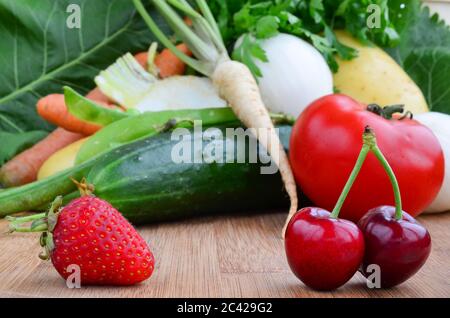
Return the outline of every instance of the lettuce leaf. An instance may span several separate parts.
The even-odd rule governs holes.
[[[62,87],[68,85],[83,93],[95,86],[93,79],[95,75],[125,53],[145,50],[154,39],[135,10],[132,1],[124,0],[20,0],[0,0],[0,136],[8,137],[8,142],[0,143],[0,164],[24,148],[33,144],[54,128],[38,116],[35,109],[36,102],[41,97],[51,93],[62,93]],[[78,5],[81,10],[81,28],[69,28],[65,22],[73,12],[67,12],[68,5]]]
[[[431,110],[450,114],[450,27],[440,20],[437,14],[432,15],[428,7],[422,5],[419,0],[390,0],[389,3],[392,19],[397,19],[398,21],[400,36],[400,43],[395,48],[386,50],[404,69],[420,88],[424,95]]]
[[[42,139],[47,136],[47,132],[43,131],[29,131],[18,134],[1,131],[0,132],[1,147],[0,156],[0,165],[4,164],[8,159],[12,157],[16,154],[30,147]]]

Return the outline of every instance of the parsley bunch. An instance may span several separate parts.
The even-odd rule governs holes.
[[[345,29],[366,44],[375,43],[382,46],[393,46],[398,43],[399,37],[394,24],[391,20],[387,0],[209,0],[208,3],[216,19],[225,42],[232,53],[233,58],[246,64],[256,77],[260,77],[261,73],[254,62],[254,58],[267,61],[265,53],[260,46],[260,40],[269,38],[281,32],[297,36],[311,43],[324,57],[333,72],[338,71],[338,65],[335,58],[336,53],[341,59],[348,60],[353,58],[358,54],[355,50],[339,42],[332,30],[336,28]],[[368,9],[370,5],[375,5],[379,15],[379,28],[369,28],[367,21],[373,12]],[[238,46],[234,48],[235,41],[242,37]]]

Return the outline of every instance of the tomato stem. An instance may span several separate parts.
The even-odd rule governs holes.
[[[394,114],[399,113],[401,113],[400,114],[404,112],[404,105],[400,104],[390,105],[382,107],[377,104],[371,104],[367,105],[367,110],[386,119],[390,120],[392,119]]]

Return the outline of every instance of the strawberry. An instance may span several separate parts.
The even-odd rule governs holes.
[[[54,202],[48,213],[22,218],[10,218],[10,225],[11,231],[27,232],[34,231],[43,231],[41,238],[41,244],[45,249],[45,253],[40,255],[44,260],[50,258],[55,268],[65,280],[73,273],[67,270],[69,266],[74,264],[79,266],[82,285],[130,285],[138,283],[150,277],[154,268],[154,258],[146,243],[129,222],[112,206],[107,202],[92,195],[85,183],[77,183],[83,196],[72,201],[63,208],[57,211],[62,202],[62,198],[58,197]],[[19,225],[31,221],[31,228],[20,227]]]

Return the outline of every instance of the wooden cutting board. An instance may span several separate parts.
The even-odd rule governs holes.
[[[123,288],[111,287],[83,287],[79,289],[68,289],[49,262],[41,262],[37,256],[39,252],[38,235],[17,234],[9,235],[5,234],[7,227],[5,220],[0,220],[0,296],[7,297],[450,297],[450,212],[442,215],[428,215],[418,218],[431,232],[433,243],[432,255],[419,273],[402,285],[388,290],[372,290],[367,288],[361,276],[357,273],[348,284],[334,292],[316,292],[312,291],[299,282],[290,271],[284,256],[283,242],[279,235],[285,215],[281,213],[263,215],[205,218],[182,222],[142,227],[139,230],[150,246],[156,257],[156,269],[151,279],[137,286]],[[438,11],[450,24],[450,0],[435,1],[428,1],[433,11]]]
[[[285,215],[281,213],[259,215],[211,217],[159,225],[140,227],[139,230],[150,246],[156,257],[156,268],[154,274],[148,281],[134,287],[83,287],[79,289],[69,289],[53,268],[50,262],[40,261],[37,256],[40,250],[36,234],[3,234],[8,229],[5,220],[0,220],[0,296],[9,297],[199,297],[450,297],[450,213],[424,216],[418,219],[430,230],[433,242],[432,253],[427,263],[412,279],[400,286],[387,290],[369,290],[358,272],[348,284],[334,292],[314,292],[303,285],[290,271],[285,259],[283,244],[280,234]]]

